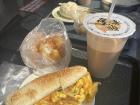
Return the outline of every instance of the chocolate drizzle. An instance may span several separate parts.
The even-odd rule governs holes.
[[[97,20],[95,24],[98,25],[104,26],[105,27],[110,31],[119,31],[120,26],[120,22],[119,22],[115,20],[110,20],[108,23],[106,18],[101,18]]]

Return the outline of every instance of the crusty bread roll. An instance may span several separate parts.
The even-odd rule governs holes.
[[[73,66],[75,67],[64,68],[66,69],[57,72],[48,74],[38,78],[34,80],[20,89],[17,90],[7,97],[6,101],[5,102],[6,105],[32,105],[34,104],[46,96],[55,91],[61,88],[65,89],[66,88],[74,84],[82,77],[88,73],[86,68],[81,66]]]

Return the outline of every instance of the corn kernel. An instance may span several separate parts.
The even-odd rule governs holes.
[[[76,86],[77,84],[78,87],[83,85],[83,80],[81,79],[77,82]]]
[[[63,105],[63,102],[60,101],[59,104],[62,105]]]
[[[75,98],[76,99],[80,102],[83,102],[85,99],[85,95],[76,95]]]
[[[51,98],[52,100],[52,102],[56,102],[60,99],[59,98],[58,96],[55,96]]]
[[[84,94],[84,89],[82,87],[80,90],[80,94]]]
[[[59,97],[60,95],[60,98],[66,98],[66,95],[62,93],[60,93]]]
[[[73,94],[75,95],[79,93],[79,88],[75,87],[73,90]]]

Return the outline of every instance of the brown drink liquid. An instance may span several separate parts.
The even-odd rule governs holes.
[[[129,19],[123,16],[117,14],[113,14],[111,18],[112,20],[107,23],[104,21],[107,19],[108,13],[97,13],[87,16],[84,22],[84,25],[87,30],[87,47],[88,65],[89,69],[88,69],[92,76],[94,77],[94,76],[98,78],[104,78],[108,77],[111,73],[116,63],[123,48],[129,36],[133,35],[133,34],[135,31],[135,23],[133,22]]]
[[[104,78],[109,76],[111,73],[113,68],[117,61],[121,51],[123,47],[126,42],[126,39],[121,39],[123,40],[103,38],[97,37],[95,34],[93,37],[93,34],[88,33],[87,38],[88,38],[87,47],[88,62],[88,66],[90,71],[92,75],[96,75],[96,77],[100,78]]]
[[[109,52],[99,51],[95,49],[90,47],[90,45],[88,45],[87,48],[88,56],[88,60],[89,68],[92,73],[90,73],[94,75],[95,72],[96,76],[97,74],[97,77],[105,77],[109,76],[111,72],[107,72],[111,70],[112,70],[114,66],[117,61],[121,51],[115,52]],[[91,71],[94,71],[94,73],[93,72]],[[97,68],[97,72],[96,70]],[[103,70],[105,71],[102,71]],[[104,75],[105,74],[107,75]]]

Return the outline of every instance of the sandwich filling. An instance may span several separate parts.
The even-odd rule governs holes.
[[[91,102],[96,93],[98,89],[98,85],[101,83],[97,82],[92,82],[92,80],[89,73],[88,75],[87,73],[87,75],[78,80],[75,84],[63,90],[61,89],[56,91],[45,97],[33,105],[81,105],[81,103],[86,103]]]

